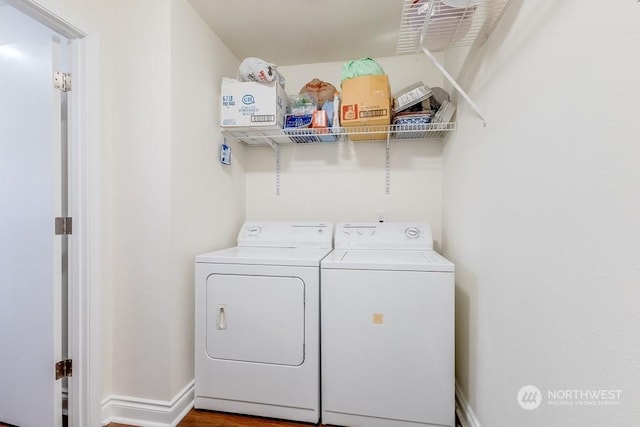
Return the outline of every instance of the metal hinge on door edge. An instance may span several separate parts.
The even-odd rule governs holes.
[[[55,374],[56,380],[67,377],[71,377],[73,372],[72,367],[72,359],[67,359],[57,362],[55,365]]]
[[[71,90],[71,73],[65,73],[58,71],[54,71],[54,88],[58,89],[64,92],[67,92]]]
[[[72,235],[72,217],[55,217],[55,235]]]

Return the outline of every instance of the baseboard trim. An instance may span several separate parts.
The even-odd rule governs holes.
[[[163,401],[123,396],[112,395],[102,401],[102,425],[105,426],[111,423],[117,423],[134,425],[138,425],[146,427],[175,427],[187,414],[193,408],[194,396],[194,381],[192,381],[170,401]]]
[[[456,412],[460,421],[463,427],[481,427],[481,426],[470,405],[466,399],[459,386],[456,381],[455,388]]]

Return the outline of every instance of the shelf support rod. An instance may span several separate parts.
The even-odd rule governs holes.
[[[390,136],[391,132],[389,130],[387,133],[386,145],[385,158],[385,195],[390,195]]]
[[[281,161],[281,154],[280,145],[278,144],[273,144],[273,149],[274,147],[276,157],[275,184],[275,188],[276,196],[280,196],[280,183]]]
[[[484,127],[486,125],[486,120],[483,114],[469,96],[456,81],[444,67],[426,47],[422,44],[421,49],[425,54],[433,63],[444,76],[454,87],[463,97],[481,119]]]

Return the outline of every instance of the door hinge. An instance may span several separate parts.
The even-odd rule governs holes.
[[[55,217],[55,235],[72,235],[72,217]]]
[[[58,89],[64,92],[71,91],[71,73],[63,73],[59,71],[54,71],[54,88]]]
[[[56,380],[63,378],[72,376],[72,359],[67,359],[57,362],[55,365],[55,374]]]

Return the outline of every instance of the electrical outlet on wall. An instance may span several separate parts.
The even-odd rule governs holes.
[[[386,213],[384,212],[378,212],[377,215],[377,221],[381,223],[386,221]]]

